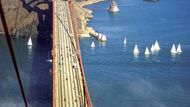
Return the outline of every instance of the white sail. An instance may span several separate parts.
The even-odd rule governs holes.
[[[177,52],[177,53],[181,53],[182,52],[181,47],[180,43],[179,45],[178,43]]]
[[[149,51],[148,47],[146,47],[144,55],[145,53],[146,57],[148,55],[150,55],[150,51]]]
[[[27,44],[28,46],[32,46],[32,41],[31,37],[30,37]]]
[[[133,49],[133,53],[136,55],[140,54],[139,53],[138,47],[136,43],[134,50]]]
[[[123,43],[125,46],[127,43],[126,36]]]
[[[95,48],[94,40],[91,45],[91,48]]]
[[[177,53],[176,48],[174,43],[170,51],[172,54],[176,54]]]
[[[154,45],[155,51],[159,51],[160,49],[160,47],[157,40]]]
[[[150,49],[152,53],[155,52],[155,48],[154,44],[152,44],[151,49]]]

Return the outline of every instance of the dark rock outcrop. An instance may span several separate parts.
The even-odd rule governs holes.
[[[43,38],[47,38],[46,37],[51,35],[52,29],[52,2],[49,0],[1,0],[1,1],[3,5],[4,12],[6,19],[9,31],[11,35],[16,36],[33,36],[37,35]],[[0,32],[4,31],[3,30],[3,28],[0,19]]]

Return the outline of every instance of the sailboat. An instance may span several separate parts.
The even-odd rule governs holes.
[[[94,40],[91,45],[91,48],[95,48]]]
[[[178,43],[177,52],[177,53],[181,53],[182,52],[181,47],[180,43],[179,45]]]
[[[144,55],[145,53],[146,56],[150,55],[150,51],[149,51],[148,47],[146,47]]]
[[[173,54],[176,54],[177,53],[176,49],[175,44],[173,44],[171,50],[169,51]]]
[[[48,59],[45,61],[52,63],[53,62],[52,59]]]
[[[138,55],[139,53],[138,47],[136,43],[135,46],[135,47],[133,51],[134,55]]]
[[[152,53],[155,52],[155,48],[154,44],[152,44],[151,49],[150,49]]]
[[[125,46],[127,43],[126,36],[123,43]]]
[[[32,46],[32,41],[31,37],[30,37],[27,44],[28,46]]]
[[[155,51],[159,51],[160,49],[160,47],[157,40],[156,41],[154,45]]]

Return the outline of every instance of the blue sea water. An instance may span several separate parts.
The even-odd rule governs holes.
[[[115,14],[108,13],[107,8],[112,1],[108,1],[88,6],[88,8],[93,10],[92,14],[94,17],[89,23],[94,29],[107,35],[108,41],[104,44],[100,43],[96,40],[92,38],[81,38],[80,43],[87,82],[91,97],[94,107],[190,107],[190,84],[189,86],[190,78],[190,4],[190,0],[160,0],[160,2],[146,2],[142,0],[117,0],[120,11]],[[152,54],[148,57],[144,57],[144,51],[146,46],[150,47],[157,39],[161,48],[160,53]],[[173,43],[177,44],[180,43],[182,47],[183,53],[173,56],[169,53]],[[133,56],[133,49],[135,44],[139,46],[140,53],[137,58]],[[96,48],[91,50],[90,45],[92,41],[95,41]],[[128,42],[126,48],[123,44],[124,37],[127,37]]]
[[[30,48],[26,46],[28,39],[24,38],[20,38],[18,39],[14,39],[12,40],[16,57],[17,59],[18,65],[23,83],[27,98],[30,107],[51,107],[52,105],[52,79],[50,75],[49,69],[51,68],[51,64],[47,62],[46,61],[48,57],[48,53],[50,52],[51,48],[51,47],[50,43],[46,42],[41,42],[39,43],[34,37],[33,40],[33,44],[32,48]],[[1,35],[0,38],[0,107],[24,107],[23,101],[14,69],[8,48],[5,37]]]

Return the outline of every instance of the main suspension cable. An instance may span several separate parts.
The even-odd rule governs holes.
[[[25,106],[26,107],[28,107],[28,105],[25,93],[24,88],[22,84],[22,81],[20,76],[19,71],[17,64],[16,59],[13,48],[10,35],[8,29],[5,18],[3,11],[2,5],[0,0],[0,14],[2,22],[5,32],[7,42],[11,56],[14,66],[17,78],[19,84],[20,90],[21,91]]]

